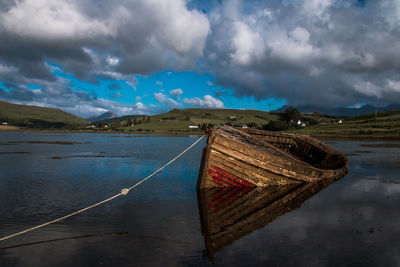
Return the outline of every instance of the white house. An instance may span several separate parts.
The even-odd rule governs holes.
[[[198,129],[199,128],[198,125],[189,125],[188,128],[193,129]]]
[[[237,116],[229,116],[230,121],[231,120],[235,120],[236,121],[237,120]]]

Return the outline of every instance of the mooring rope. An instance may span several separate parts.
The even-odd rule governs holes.
[[[12,234],[4,237],[0,238],[0,242],[22,234],[29,232],[60,221],[78,214],[100,205],[110,201],[122,195],[125,195],[129,193],[129,191],[133,189],[142,183],[150,178],[154,175],[162,170],[172,163],[186,152],[189,150],[205,137],[205,135],[201,137],[191,145],[178,155],[163,166],[145,178],[138,182],[132,186],[131,187],[122,189],[121,192],[115,195],[104,200],[82,209],[64,216],[31,228]]]

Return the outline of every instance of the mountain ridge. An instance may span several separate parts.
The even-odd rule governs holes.
[[[88,121],[92,123],[114,118],[116,118],[119,116],[116,113],[109,111],[106,112],[98,116],[91,117],[87,118]]]

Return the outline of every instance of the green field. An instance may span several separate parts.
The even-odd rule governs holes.
[[[63,111],[59,109],[39,107],[35,106],[18,105],[0,101],[0,123],[6,122],[10,125],[18,126],[22,127],[39,128],[71,128],[87,126],[88,122],[86,120],[69,113]]]
[[[117,130],[127,132],[203,132],[202,125],[222,125],[226,124],[240,127],[246,125],[261,129],[271,121],[280,121],[279,115],[264,111],[246,110],[216,109],[175,109],[169,112],[139,119],[135,126],[128,126],[126,121],[121,121],[121,126]],[[306,134],[318,137],[359,138],[400,138],[400,111],[391,111],[378,113],[376,119],[374,114],[370,114],[354,117],[343,117],[337,118],[330,116],[326,116],[319,114],[301,114],[301,120],[312,121],[318,125],[312,126],[309,124],[305,127],[300,127],[290,126],[285,132]],[[201,126],[197,129],[189,129],[189,125],[196,125]],[[332,123],[335,120],[342,119],[344,123]],[[108,127],[107,131],[112,130]]]
[[[278,116],[265,111],[245,110],[223,109],[174,109],[167,113],[150,116],[148,121],[147,116],[143,121],[143,118],[138,118],[135,126],[128,126],[126,121],[121,121],[121,126],[116,130],[125,131],[134,131],[157,132],[203,132],[202,128],[203,124],[219,125],[228,124],[237,126],[241,126],[245,124],[251,124],[260,126],[267,123],[271,120],[277,120]],[[197,129],[190,129],[188,125],[194,125],[201,126]]]
[[[312,126],[304,127],[300,129],[293,129],[289,132],[312,135],[318,137],[329,137],[352,138],[381,138],[400,139],[400,111],[390,111],[386,112],[379,112],[375,118],[375,114],[369,114],[353,117],[343,118],[343,124],[331,123],[324,125]]]

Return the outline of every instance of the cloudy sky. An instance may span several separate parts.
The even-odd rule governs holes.
[[[366,103],[381,105],[400,102],[400,2],[396,0],[270,0],[263,1],[161,0],[1,0],[0,5],[0,99],[9,102],[54,107],[85,117],[111,110],[120,115],[133,114],[153,114],[167,111],[173,108],[188,108],[192,107],[273,110],[284,105],[355,106]]]

